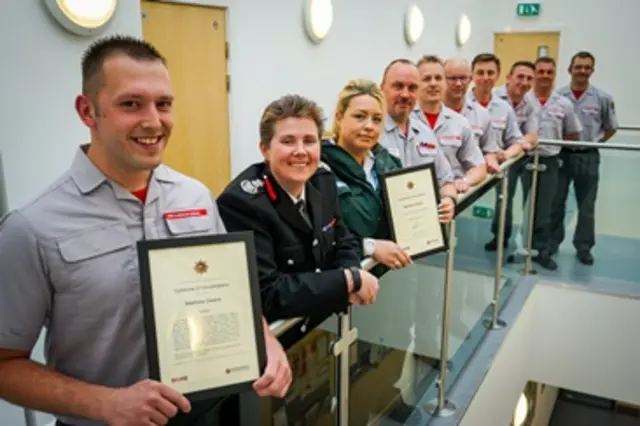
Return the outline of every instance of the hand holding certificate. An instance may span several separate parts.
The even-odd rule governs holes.
[[[163,240],[143,240],[138,243],[143,305],[150,378],[165,384],[195,401],[249,390],[262,373],[266,363],[264,334],[252,235],[247,232]]]
[[[392,239],[414,259],[438,252],[448,250],[444,227],[439,221],[438,206],[440,202],[435,169],[435,165],[432,163],[393,171],[382,176],[382,188]]]

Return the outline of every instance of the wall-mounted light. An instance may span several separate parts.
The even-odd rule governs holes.
[[[456,42],[460,47],[467,43],[471,35],[471,23],[469,19],[466,14],[462,14],[459,19],[459,21],[456,30]]]
[[[518,401],[514,415],[513,422],[513,426],[522,426],[527,418],[529,411],[529,405],[528,400],[524,392],[520,397]]]
[[[332,25],[333,19],[333,8],[331,0],[305,0],[304,17],[306,32],[309,38],[315,43],[321,42],[327,35]]]
[[[44,0],[45,5],[56,20],[67,30],[75,34],[83,36],[95,35],[102,31],[114,15],[118,0]]]
[[[406,41],[410,46],[416,43],[416,42],[420,37],[424,29],[424,18],[422,13],[420,9],[417,4],[411,4],[408,8],[405,15],[405,20],[404,24],[405,36]]]

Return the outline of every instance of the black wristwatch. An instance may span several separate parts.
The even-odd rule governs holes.
[[[353,283],[353,291],[351,292],[357,292],[361,289],[362,283],[362,281],[359,269],[355,267],[352,267],[348,268],[352,275]]]

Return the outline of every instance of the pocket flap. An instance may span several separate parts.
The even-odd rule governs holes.
[[[112,252],[117,251],[132,245],[129,234],[124,224],[118,223],[118,224],[96,228],[75,234],[58,242],[57,245],[63,259],[68,262],[77,262],[106,254]]]
[[[165,218],[165,222],[169,230],[172,235],[179,235],[203,233],[211,233],[213,228],[213,221],[211,216],[207,214],[203,216],[197,216],[174,219],[172,218]]]

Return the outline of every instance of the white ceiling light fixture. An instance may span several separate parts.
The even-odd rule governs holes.
[[[404,25],[406,42],[411,46],[416,43],[422,34],[424,27],[424,17],[418,5],[414,3],[409,6],[406,12],[405,17],[405,21]]]
[[[333,8],[331,0],[305,0],[304,15],[305,26],[308,37],[315,43],[321,42],[327,35],[332,25],[333,19]]]
[[[469,39],[471,35],[471,22],[466,14],[462,14],[459,20],[456,31],[456,39],[458,46],[462,47]]]
[[[98,34],[104,29],[114,15],[119,0],[44,0],[45,5],[56,20],[67,30],[77,35],[86,36]]]

